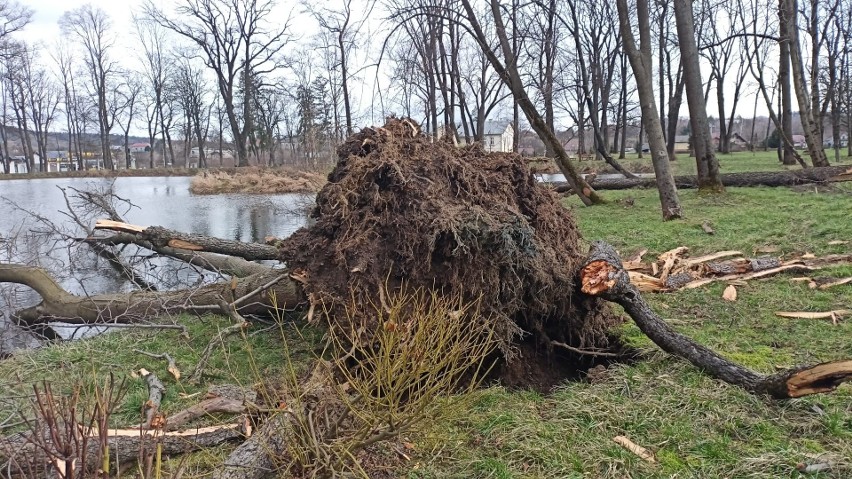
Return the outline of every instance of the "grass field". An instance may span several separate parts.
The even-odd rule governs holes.
[[[710,378],[682,360],[661,352],[630,322],[622,330],[629,343],[648,350],[649,357],[635,364],[611,367],[603,380],[566,383],[550,395],[507,391],[497,386],[479,392],[478,405],[465,419],[437,427],[421,439],[421,455],[408,477],[644,478],[799,477],[795,465],[831,462],[835,467],[829,472],[806,477],[852,478],[852,387],[845,385],[833,394],[781,402],[755,396]],[[731,189],[722,197],[710,197],[687,191],[681,193],[687,219],[662,224],[655,190],[605,192],[609,205],[584,208],[570,200],[586,240],[601,239],[614,243],[624,255],[647,247],[653,255],[683,245],[689,246],[695,255],[733,248],[749,253],[760,247],[777,246],[780,254],[811,252],[818,254],[849,252],[852,244],[831,246],[829,240],[852,240],[852,187],[844,185],[829,193],[778,188]],[[824,291],[809,290],[805,284],[791,282],[787,275],[740,286],[738,302],[722,300],[723,283],[712,284],[700,289],[648,296],[656,311],[678,330],[731,358],[766,374],[795,365],[852,357],[852,317],[834,326],[830,321],[781,319],[772,314],[780,310],[819,311],[852,307],[852,285]],[[612,442],[620,434],[655,452],[660,463],[650,465]],[[821,272],[821,276],[851,276],[852,267],[844,266]],[[707,220],[717,233],[709,236],[699,227]],[[633,207],[619,200],[633,198]]]
[[[548,394],[508,390],[493,384],[475,393],[472,405],[462,417],[434,423],[421,432],[404,438],[410,460],[397,460],[392,476],[412,478],[757,478],[798,477],[797,464],[831,463],[831,470],[806,477],[825,478],[852,478],[852,385],[843,385],[836,393],[782,402],[759,397],[712,379],[684,361],[661,352],[630,322],[620,332],[627,342],[647,352],[637,363],[612,366],[592,380],[566,382]],[[852,244],[829,246],[831,240],[852,240],[852,185],[846,183],[829,188],[733,188],[721,196],[704,196],[692,191],[681,192],[686,219],[662,223],[655,190],[604,192],[610,204],[586,208],[571,198],[565,204],[574,211],[585,240],[605,239],[626,255],[647,247],[651,256],[678,246],[688,246],[694,255],[735,248],[749,254],[759,248],[776,247],[780,256],[804,251],[819,255],[852,252]],[[69,344],[24,352],[0,363],[0,376],[4,384],[0,405],[4,418],[25,403],[30,384],[45,380],[53,382],[57,390],[69,390],[72,380],[102,380],[109,371],[128,378],[130,390],[113,421],[118,426],[136,423],[146,394],[143,382],[129,375],[143,366],[162,377],[169,391],[162,408],[169,414],[196,402],[208,383],[235,383],[251,386],[277,376],[287,364],[283,338],[296,365],[304,365],[316,352],[317,336],[288,325],[225,340],[217,348],[202,384],[190,384],[186,379],[208,341],[227,322],[214,318],[202,320],[183,318],[189,328],[187,337],[172,331],[119,332]],[[781,319],[772,314],[780,310],[852,309],[852,284],[820,292],[783,276],[741,285],[736,303],[722,300],[722,282],[687,291],[648,296],[655,310],[677,329],[738,362],[765,373],[800,364],[852,357],[852,316],[836,325],[827,320]],[[192,455],[182,478],[203,478],[227,455],[227,446]],[[621,434],[654,452],[659,462],[651,465],[614,443],[612,438]],[[134,349],[174,355],[185,376],[178,382],[168,375],[165,363],[139,354]],[[845,265],[820,272],[820,276],[851,276],[852,268]],[[174,459],[164,467],[164,477],[171,477],[178,460]],[[703,233],[702,222],[712,225],[715,235]]]

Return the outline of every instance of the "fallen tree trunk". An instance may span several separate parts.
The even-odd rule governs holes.
[[[237,310],[241,315],[268,313],[273,306],[269,292],[275,293],[277,307],[291,307],[304,301],[303,295],[284,270],[269,269],[263,273],[198,287],[198,288],[173,291],[140,291],[89,296],[79,296],[67,292],[46,272],[39,268],[13,264],[0,264],[0,282],[18,283],[30,287],[42,297],[42,302],[35,306],[16,311],[13,316],[20,325],[27,327],[57,321],[75,324],[133,323],[159,316],[184,313],[202,313],[221,310],[220,304],[223,299],[229,302],[238,301]]]
[[[110,451],[109,456],[113,464],[130,464],[147,455],[154,454],[159,443],[162,455],[175,455],[211,447],[227,442],[245,439],[245,422],[239,422],[215,426],[188,429],[183,431],[165,432],[156,430],[124,429],[110,429],[107,434],[107,443]],[[35,477],[52,477],[46,473],[49,466],[53,468],[62,467],[69,458],[63,458],[46,452],[35,443],[52,444],[52,439],[34,439],[31,432],[24,432],[0,439],[0,464],[4,473],[9,472],[12,476]],[[100,449],[99,434],[96,430],[86,434],[86,447],[87,463],[91,465],[99,456]],[[82,446],[84,437],[80,434],[80,443]],[[91,477],[85,474],[78,477]]]
[[[243,277],[267,271],[270,267],[235,256],[175,248],[168,246],[159,246],[140,238],[136,234],[126,233],[117,233],[107,237],[88,237],[81,240],[90,245],[124,245],[133,244],[153,251],[161,255],[170,257],[212,272],[238,277]]]
[[[824,183],[838,181],[852,181],[852,167],[846,166],[825,167],[773,172],[756,172],[728,173],[720,175],[724,187],[777,186],[791,186],[812,183]],[[637,178],[610,177],[605,178],[598,177],[589,183],[597,190],[616,190],[636,188],[656,188],[656,182],[655,177]],[[693,174],[684,176],[676,176],[675,181],[677,188],[682,189],[698,188],[697,179]],[[562,193],[567,193],[572,191],[569,185],[564,182],[554,182],[555,191]]]
[[[595,241],[586,262],[580,272],[581,289],[584,293],[611,301],[621,305],[643,332],[665,351],[685,359],[714,377],[757,394],[766,394],[778,399],[794,398],[813,394],[833,391],[841,383],[852,379],[852,359],[795,368],[768,375],[759,374],[729,360],[724,357],[674,330],[653,312],[636,287],[631,284],[628,273],[623,267],[615,249],[607,243]]]
[[[279,250],[275,246],[256,243],[248,243],[189,233],[185,233],[157,226],[144,227],[108,220],[98,220],[95,227],[96,230],[107,230],[135,234],[139,240],[147,241],[158,247],[169,247],[193,251],[202,251],[240,257],[249,260],[279,260]]]

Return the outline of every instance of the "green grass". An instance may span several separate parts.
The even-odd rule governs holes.
[[[261,382],[277,377],[286,366],[282,337],[287,337],[293,363],[298,367],[313,358],[313,340],[304,341],[292,323],[284,326],[271,325],[267,331],[249,331],[243,336],[230,336],[217,344],[199,382],[195,383],[188,380],[208,342],[223,328],[229,325],[228,319],[214,316],[205,318],[183,317],[179,321],[188,327],[186,334],[173,330],[121,330],[91,338],[17,353],[11,358],[0,362],[0,375],[3,379],[3,396],[0,400],[0,413],[4,417],[27,405],[32,385],[46,381],[52,384],[55,392],[66,393],[76,384],[87,385],[104,381],[110,373],[127,381],[127,393],[111,422],[114,427],[140,423],[142,406],[148,396],[145,381],[135,375],[141,367],[153,372],[165,383],[167,391],[160,410],[169,415],[197,403],[210,384],[232,384],[255,389]],[[173,357],[182,375],[178,381],[167,372],[167,361],[148,357],[133,350],[139,350],[155,354],[167,353]]]
[[[411,466],[407,477],[488,478],[707,478],[716,477],[749,478],[803,477],[795,469],[797,463],[833,462],[834,470],[806,477],[852,478],[852,388],[847,383],[834,393],[788,401],[773,401],[712,379],[684,361],[659,351],[631,322],[622,328],[625,340],[652,353],[636,364],[610,367],[603,382],[566,382],[549,396],[511,391],[496,386],[480,391],[477,404],[462,421],[438,425],[415,441],[420,452]],[[604,192],[610,204],[586,208],[569,199],[586,240],[603,239],[616,245],[625,255],[646,247],[652,256],[684,244],[696,255],[727,249],[739,249],[749,256],[757,247],[776,246],[781,254],[812,252],[819,255],[852,251],[852,244],[828,246],[830,240],[852,240],[852,187],[840,184],[832,193],[793,190],[788,188],[732,188],[720,198],[681,191],[687,219],[662,223],[655,190]],[[802,364],[852,357],[852,317],[835,326],[828,320],[779,319],[773,312],[781,310],[817,311],[852,307],[852,285],[819,292],[781,276],[740,286],[736,303],[722,300],[723,283],[692,290],[647,296],[656,311],[679,331],[737,361],[763,373]],[[659,464],[647,464],[612,441],[621,434],[656,453]],[[831,268],[818,275],[839,277],[852,275],[852,266]],[[699,226],[706,220],[717,233],[708,236]],[[634,198],[633,206],[624,207],[626,197]]]
[[[566,382],[549,394],[507,390],[495,384],[477,392],[463,417],[434,423],[424,431],[403,439],[414,446],[394,475],[412,478],[755,478],[802,477],[794,470],[797,463],[833,462],[832,471],[807,476],[817,478],[852,478],[852,386],[846,384],[834,393],[788,401],[774,401],[712,379],[684,361],[661,352],[630,322],[620,331],[627,342],[649,352],[640,362],[609,367],[604,378],[593,382]],[[571,198],[565,203],[573,209],[586,241],[601,239],[611,242],[625,255],[647,247],[649,257],[685,244],[694,255],[735,248],[749,255],[760,247],[777,247],[782,256],[804,251],[819,255],[852,252],[852,244],[829,246],[831,240],[852,240],[852,184],[838,184],[831,191],[781,188],[731,188],[722,196],[704,196],[692,191],[681,191],[686,219],[662,223],[655,190],[604,192],[610,204],[586,208]],[[206,343],[227,323],[221,319],[183,319],[190,329],[188,339],[173,331],[119,332],[59,346],[24,352],[0,363],[5,398],[0,403],[3,412],[19,406],[31,383],[46,380],[66,386],[75,379],[102,378],[110,371],[130,379],[130,391],[114,422],[123,425],[139,422],[139,411],[146,394],[142,380],[131,378],[129,373],[142,367],[155,371],[170,389],[162,408],[170,414],[198,401],[198,396],[185,396],[203,391],[208,383],[235,383],[250,386],[277,376],[286,365],[282,337],[287,339],[299,366],[313,358],[316,333],[303,340],[293,326],[226,340],[216,351],[201,385],[176,381],[166,373],[165,363],[131,352],[135,349],[174,355],[184,375],[189,375]],[[723,283],[687,291],[647,296],[655,310],[677,329],[725,355],[763,373],[802,364],[852,357],[852,317],[834,326],[830,321],[776,318],[774,311],[852,308],[852,284],[820,292],[782,276],[741,285],[736,303],[722,300]],[[206,477],[223,459],[230,448],[222,447],[191,455],[184,478]],[[653,451],[659,462],[650,465],[612,442],[620,434]],[[852,276],[852,267],[842,266],[819,272],[819,276]],[[706,221],[716,232],[708,236],[700,227]],[[164,478],[174,468],[176,459],[166,465]]]

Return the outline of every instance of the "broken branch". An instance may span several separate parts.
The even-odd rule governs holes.
[[[643,332],[655,343],[665,351],[685,359],[714,377],[757,394],[766,394],[778,399],[793,398],[813,394],[833,391],[843,382],[852,380],[852,359],[796,368],[769,375],[759,374],[727,359],[706,347],[675,331],[656,314],[642,297],[638,289],[630,283],[628,273],[623,268],[615,249],[607,243],[596,241],[592,246],[588,257],[580,273],[581,289],[583,293],[603,298],[621,305]]]

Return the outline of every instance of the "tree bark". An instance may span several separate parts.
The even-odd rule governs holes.
[[[782,165],[795,165],[796,163],[794,156],[793,146],[791,142],[793,133],[792,130],[792,97],[790,83],[790,59],[789,42],[782,38],[779,44],[779,68],[778,79],[780,86],[781,98],[781,124],[782,134],[779,135],[780,141],[779,147]],[[787,0],[780,0],[779,5],[779,20],[783,26],[785,20],[784,9],[784,4]]]
[[[114,221],[98,220],[95,227],[96,230],[107,230],[135,234],[139,240],[147,241],[158,247],[170,247],[193,251],[201,251],[236,256],[249,260],[277,260],[279,256],[278,249],[274,246],[256,243],[247,243],[201,235],[176,231],[157,226],[143,227]]]
[[[583,293],[603,298],[621,305],[643,332],[663,350],[687,360],[715,378],[740,387],[754,394],[765,394],[777,399],[786,399],[833,391],[842,383],[852,380],[852,359],[790,369],[770,375],[762,375],[733,362],[674,330],[653,311],[630,281],[627,271],[623,269],[619,256],[611,245],[597,241],[593,245],[585,264],[580,273],[581,289]]]

